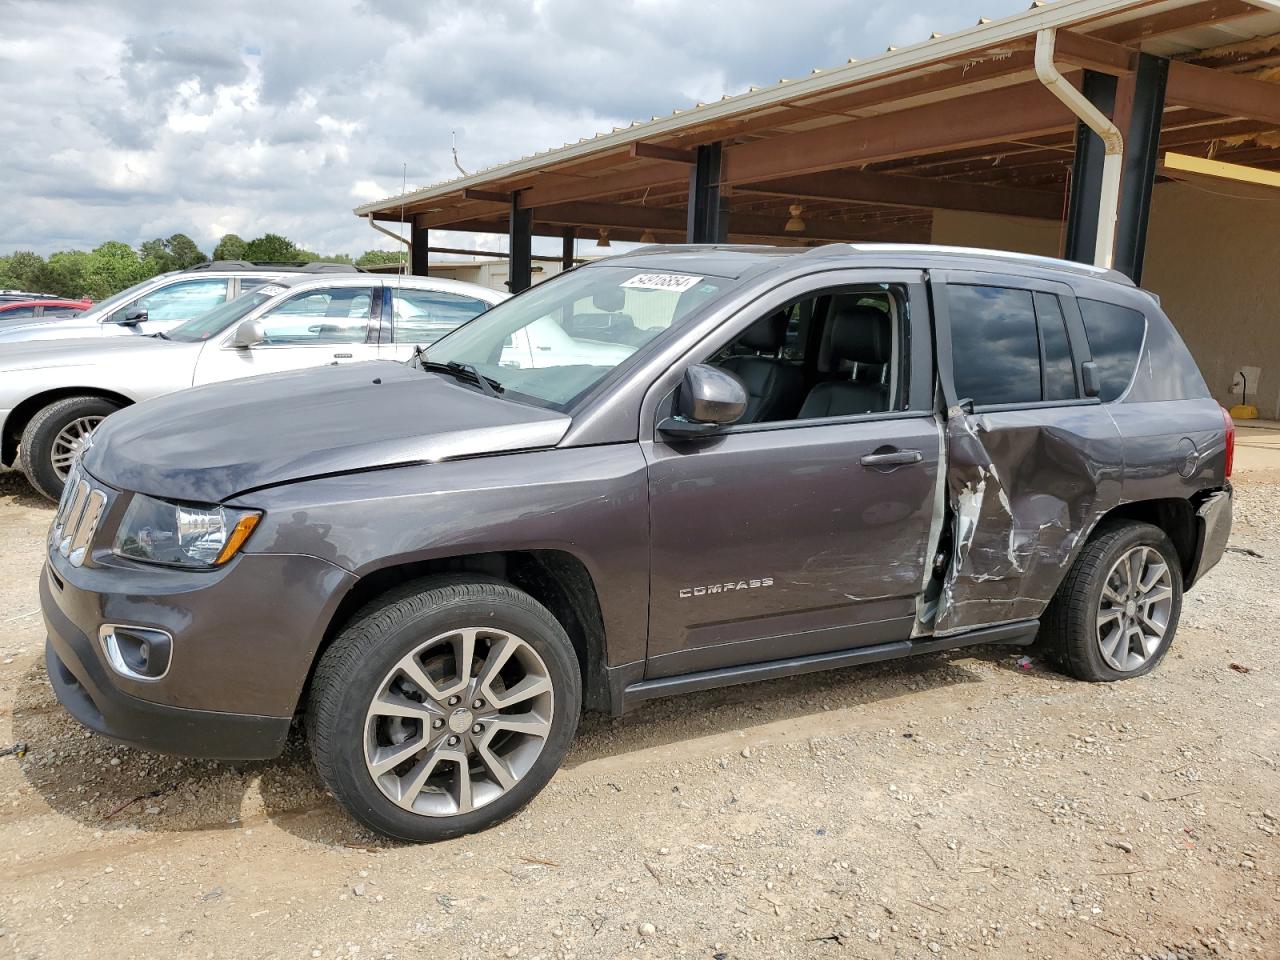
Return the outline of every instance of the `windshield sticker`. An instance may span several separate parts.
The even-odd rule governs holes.
[[[703,277],[679,274],[639,274],[622,283],[621,288],[660,290],[680,293],[688,290],[701,281]]]
[[[256,292],[270,296],[274,296],[286,291],[286,287],[273,284],[265,284],[257,288]]]

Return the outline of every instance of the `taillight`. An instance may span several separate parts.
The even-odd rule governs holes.
[[[1225,478],[1229,479],[1232,475],[1235,445],[1235,427],[1234,422],[1229,412],[1223,407],[1222,412],[1225,424],[1226,442]]]

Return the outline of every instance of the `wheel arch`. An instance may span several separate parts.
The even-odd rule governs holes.
[[[1191,501],[1183,498],[1158,498],[1120,504],[1103,515],[1090,533],[1089,541],[1106,529],[1127,522],[1141,522],[1150,524],[1162,530],[1169,538],[1177,552],[1185,586],[1190,586],[1195,568],[1199,544],[1199,525],[1195,507]]]
[[[16,462],[20,440],[23,432],[30,420],[41,410],[53,403],[73,397],[89,397],[106,399],[123,407],[134,404],[134,400],[119,392],[99,387],[71,386],[42,391],[23,400],[11,410],[0,432],[0,464],[11,467]]]
[[[463,554],[392,565],[378,569],[358,579],[339,602],[314,653],[305,685],[299,696],[299,707],[306,701],[317,664],[334,639],[364,606],[380,595],[401,584],[436,574],[476,574],[505,582],[533,596],[560,622],[572,642],[583,679],[583,707],[596,710],[610,710],[605,668],[606,659],[603,617],[594,580],[582,559],[567,551],[552,549],[532,549]]]

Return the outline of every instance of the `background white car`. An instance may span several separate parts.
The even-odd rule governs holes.
[[[408,360],[417,345],[425,346],[510,295],[476,285],[429,277],[386,277],[352,273],[337,275],[293,275],[275,280],[167,331],[148,336],[46,340],[0,345],[0,464],[20,466],[37,491],[54,500],[60,495],[67,470],[97,424],[122,406],[201,384],[306,367],[377,359]]]
[[[353,268],[344,264],[316,263],[299,266],[262,266],[243,261],[213,261],[186,270],[158,275],[134,285],[71,316],[0,319],[0,343],[31,340],[62,339],[96,336],[148,335],[168,330],[213,308],[269,282],[286,276],[353,273]]]

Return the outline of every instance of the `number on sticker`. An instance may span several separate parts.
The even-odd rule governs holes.
[[[638,289],[661,290],[673,292],[683,292],[691,288],[700,281],[703,277],[679,274],[639,274],[620,284],[622,288]]]

